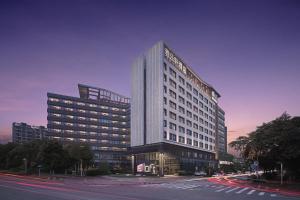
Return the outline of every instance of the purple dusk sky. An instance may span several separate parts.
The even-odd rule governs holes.
[[[78,97],[77,84],[79,83],[106,88],[130,97],[130,76],[131,64],[135,58],[158,41],[163,40],[190,66],[206,81],[215,87],[221,95],[220,104],[226,112],[226,121],[229,131],[229,140],[254,130],[257,125],[273,119],[286,111],[293,116],[300,115],[300,2],[291,0],[227,1],[222,0],[192,1],[149,1],[116,1],[36,0],[17,1],[0,1],[0,141],[10,138],[12,122],[25,122],[36,125],[47,125],[47,91]]]

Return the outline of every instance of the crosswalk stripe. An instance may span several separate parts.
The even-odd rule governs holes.
[[[225,192],[228,193],[229,193],[240,188],[241,187],[238,187],[231,189]]]
[[[278,195],[274,194],[269,195],[272,197],[276,197]]]
[[[251,190],[251,191],[246,194],[249,195],[250,195],[256,191],[257,190]]]
[[[217,187],[214,189],[219,189],[225,187],[222,185]]]
[[[247,190],[249,188],[247,187],[245,188],[244,188],[236,192],[238,194],[239,194]]]
[[[230,189],[232,187],[225,187],[227,188],[223,188],[215,191],[216,192],[220,192],[227,189]]]
[[[262,196],[266,193],[265,192],[261,192],[257,195]]]

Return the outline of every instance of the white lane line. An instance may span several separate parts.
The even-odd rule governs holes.
[[[257,195],[262,196],[266,193],[265,192],[261,192]]]
[[[251,191],[246,194],[249,195],[250,195],[256,191],[257,190],[251,190]]]
[[[232,187],[225,187],[227,188],[223,188],[215,191],[215,192],[219,192],[223,191],[227,189],[230,189]]]
[[[225,193],[229,193],[236,190],[240,188],[241,187],[237,187],[226,191]]]
[[[249,188],[247,187],[245,188],[244,188],[236,192],[238,194],[239,194],[247,190]]]
[[[278,196],[276,195],[278,194],[272,194],[269,196],[274,197]]]
[[[217,187],[214,189],[219,189],[225,187],[222,185]]]

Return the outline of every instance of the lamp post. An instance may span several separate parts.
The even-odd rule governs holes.
[[[280,166],[281,172],[280,171],[281,177],[281,186],[283,183],[283,164],[284,163],[280,162]]]
[[[24,158],[23,157],[24,165],[25,174],[27,174],[27,160],[28,159]]]

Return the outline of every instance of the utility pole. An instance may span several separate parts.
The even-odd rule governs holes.
[[[24,158],[23,157],[24,165],[25,174],[27,174],[27,160],[28,159]]]
[[[80,163],[81,161],[80,166],[81,176],[83,176],[83,172],[82,163],[82,159],[80,159]]]
[[[283,183],[283,164],[284,163],[280,162],[281,170],[281,186]]]

